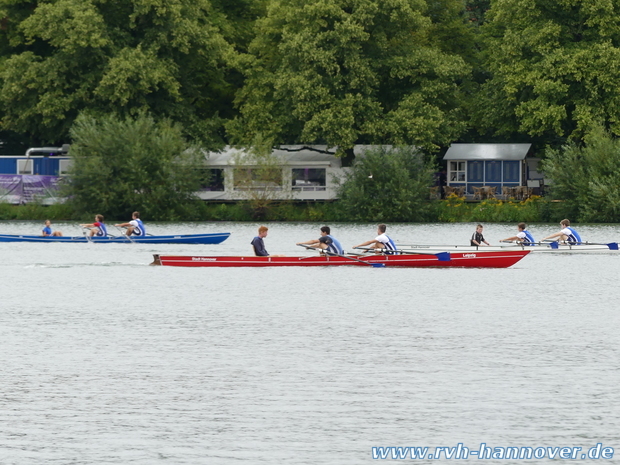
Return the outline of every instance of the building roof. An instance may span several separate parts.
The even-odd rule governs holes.
[[[341,167],[341,158],[334,156],[338,147],[329,147],[325,145],[315,145],[311,146],[297,145],[283,145],[272,151],[272,155],[277,159],[279,163],[290,165],[323,165],[335,167]],[[249,159],[243,157],[249,153],[245,150],[227,146],[221,151],[208,153],[207,164],[211,166],[221,166],[234,165],[239,160],[247,163]],[[358,145],[354,147],[354,152],[356,156],[362,156],[364,151],[374,146]]]
[[[475,144],[471,143],[469,144],[452,144],[443,158],[443,160],[524,160],[530,149],[532,144]]]

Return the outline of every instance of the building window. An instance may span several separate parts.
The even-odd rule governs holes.
[[[304,190],[306,191],[311,190],[315,191],[320,190],[325,190],[326,186],[326,168],[294,168],[292,171],[292,186],[293,190]]]
[[[450,182],[466,182],[466,166],[468,164],[464,161],[451,161],[449,168],[449,176]]]
[[[503,176],[504,182],[510,182],[519,183],[520,181],[521,165],[519,161],[503,161]]]
[[[29,175],[33,174],[34,160],[32,159],[18,159],[17,162],[17,174],[24,175]]]
[[[495,182],[499,182],[498,183],[502,182],[502,161],[493,160],[491,161],[485,161],[485,183]]]
[[[224,180],[224,169],[204,169],[202,171],[201,190],[206,191],[225,191]]]
[[[233,176],[234,190],[282,190],[282,169],[278,167],[266,167],[264,168],[238,168],[234,169]]]
[[[60,159],[59,162],[59,166],[58,175],[63,176],[63,175],[67,175],[72,164],[72,160],[68,159]]]

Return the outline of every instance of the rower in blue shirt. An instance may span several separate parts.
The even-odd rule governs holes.
[[[341,245],[339,241],[331,235],[330,227],[324,225],[321,229],[321,237],[315,240],[311,240],[306,242],[300,242],[296,245],[307,245],[324,251],[331,254],[342,255],[344,254],[344,250]]]
[[[564,219],[559,223],[562,228],[560,232],[552,234],[543,239],[543,241],[550,239],[559,238],[556,240],[565,242],[571,245],[581,244],[582,240],[580,236],[574,228],[570,227],[570,222],[568,219]]]
[[[514,241],[522,245],[527,246],[535,246],[536,242],[532,235],[526,228],[527,224],[522,222],[518,224],[518,232],[516,236],[513,236],[500,241],[501,242],[510,242]]]
[[[51,226],[51,221],[46,219],[44,228],[42,230],[42,236],[62,236],[63,234],[59,231],[52,231]]]

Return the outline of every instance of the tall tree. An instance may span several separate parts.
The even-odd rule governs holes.
[[[520,133],[549,140],[571,138],[582,139],[594,123],[602,123],[614,134],[620,134],[620,0],[503,0],[493,2],[483,27],[487,34],[487,65],[491,75],[480,93],[475,124],[483,130],[490,130],[503,136]]]
[[[255,139],[273,143],[325,143],[339,146],[341,153],[357,143],[415,144],[432,150],[451,141],[463,131],[465,126],[459,109],[460,89],[458,83],[468,75],[469,68],[457,54],[442,50],[433,36],[434,24],[428,13],[429,9],[425,0],[271,0],[268,5],[267,16],[257,22],[256,36],[241,64],[247,80],[236,100],[242,115],[227,126],[236,143],[252,143]],[[462,3],[458,0],[445,0],[439,3]]]
[[[0,49],[5,55],[0,72],[0,110],[3,114],[1,129],[32,135],[33,142],[60,142],[66,139],[71,124],[81,110],[86,109],[93,112],[131,115],[146,110],[159,117],[168,117],[183,124],[189,134],[205,141],[207,146],[220,144],[221,111],[230,107],[232,93],[225,79],[226,63],[231,49],[219,30],[226,20],[222,11],[213,8],[208,0],[60,0],[53,1],[30,0],[0,0],[0,18],[4,18],[0,30]]]

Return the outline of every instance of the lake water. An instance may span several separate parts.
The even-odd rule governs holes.
[[[147,224],[154,234],[232,232],[232,236],[221,245],[57,244],[0,244],[0,464],[356,464],[373,462],[372,446],[466,446],[474,451],[482,442],[492,447],[581,447],[586,451],[599,443],[620,453],[619,286],[620,255],[530,255],[509,269],[277,268],[213,268],[191,269],[148,266],[154,253],[221,255],[249,254],[258,224],[232,223]],[[398,243],[467,244],[476,224],[391,224],[387,231]],[[266,246],[271,253],[310,254],[294,243],[319,237],[319,224],[271,224]],[[376,236],[375,225],[333,225],[331,231],[347,248]],[[578,229],[585,241],[607,242],[620,240],[619,225],[581,225]],[[38,234],[42,224],[29,222],[0,222],[0,233]],[[516,225],[485,224],[485,236],[492,244],[517,232]],[[559,225],[532,225],[530,229],[537,240],[559,230]],[[53,224],[67,235],[82,235],[74,223]],[[483,463],[520,463],[524,460],[487,460]],[[417,463],[440,463],[448,460],[408,460]]]

